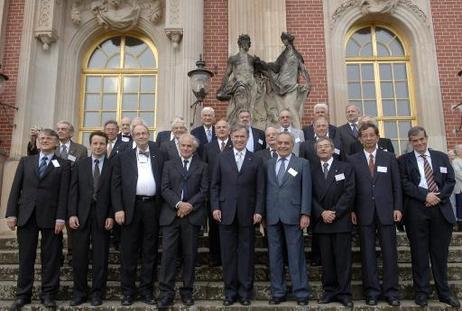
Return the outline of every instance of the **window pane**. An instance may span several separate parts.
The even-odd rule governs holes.
[[[373,44],[369,43],[363,47],[360,52],[360,56],[372,56],[373,54],[372,45]]]
[[[369,116],[376,117],[377,115],[377,108],[376,101],[364,101],[364,114]]]
[[[127,117],[131,119],[132,119],[138,116],[137,112],[123,112],[123,117]]]
[[[107,95],[103,95],[103,110],[117,110],[117,95],[113,94],[105,94]]]
[[[376,30],[376,36],[378,43],[383,43],[381,44],[388,45],[394,39],[394,35],[390,32],[387,30],[383,28],[377,27]]]
[[[371,29],[370,27],[366,27],[357,31],[352,37],[353,38],[362,46],[372,41],[371,33]]]
[[[86,80],[86,92],[91,93],[96,92],[100,92],[101,90],[101,77],[88,76]]]
[[[90,59],[88,65],[89,68],[105,68],[107,57],[101,50],[97,49],[93,54]]]
[[[120,55],[114,55],[114,56],[110,58],[106,66],[108,68],[120,68]]]
[[[370,80],[370,81],[374,80],[374,76],[373,65],[371,64],[362,64],[361,66],[362,76],[362,80]]]
[[[152,49],[147,48],[139,57],[139,63],[140,63],[142,67],[155,68],[157,67],[156,61],[154,55],[151,50]]]
[[[141,79],[141,92],[146,93],[154,93],[155,91],[155,77],[153,76],[142,76]]]
[[[400,42],[395,38],[396,39],[389,44],[393,56],[403,56],[405,55],[403,46],[402,46]]]
[[[100,95],[98,94],[87,94],[85,100],[85,110],[99,110],[100,108]]]
[[[137,76],[135,77],[125,77],[124,80],[124,92],[127,93],[137,93],[139,88],[139,77]]]
[[[409,145],[409,144],[408,140],[402,140],[400,143],[400,148],[401,146],[400,153],[398,154],[403,154],[412,150],[412,149]]]
[[[100,118],[100,113],[98,112],[85,112],[84,117],[84,126],[87,127],[96,127],[101,126],[99,116]]]
[[[393,98],[394,96],[393,87],[392,82],[381,82],[381,90],[382,98]]]
[[[378,56],[385,56],[383,57],[391,56],[387,46],[384,45],[380,43],[377,43],[377,52]]]
[[[408,132],[411,127],[411,121],[405,120],[407,121],[398,121],[399,135],[402,139],[407,139],[407,136]]]
[[[395,80],[407,80],[407,77],[406,68],[405,64],[394,64],[393,66],[394,76]]]
[[[89,132],[84,132],[82,136],[82,144],[86,146],[87,147],[89,147],[89,138],[91,133]]]
[[[397,154],[401,154],[399,148],[399,141],[397,140],[392,140],[392,144],[395,152]]]
[[[408,89],[407,82],[396,82],[395,87],[396,93],[396,97],[401,98],[407,98],[408,96]]]
[[[142,94],[144,95],[140,95],[140,110],[149,110],[153,111],[155,106],[155,96],[150,94]]]
[[[348,57],[352,57],[359,56],[359,50],[360,48],[358,44],[352,40],[350,40],[347,45],[346,52],[346,56]]]
[[[107,93],[111,92],[116,93],[117,91],[117,84],[118,79],[115,77],[105,77],[104,80],[104,92]]]
[[[138,108],[138,97],[137,95],[129,94],[124,94],[123,97],[122,109],[125,110],[137,110]]]
[[[121,41],[121,37],[114,37],[112,38],[107,40],[103,43],[101,45],[103,50],[109,55],[119,54],[120,52]]]
[[[352,99],[361,99],[361,91],[360,84],[358,83],[349,83],[348,86],[349,94],[349,98]]]
[[[398,115],[405,116],[409,116],[410,114],[410,108],[409,101],[407,100],[397,100],[397,105]]]
[[[398,136],[397,128],[396,126],[396,122],[394,121],[385,121],[384,124],[384,136],[391,139],[393,138],[397,138]]]
[[[153,127],[154,125],[154,113],[152,112],[140,112],[140,116],[145,122],[148,126],[149,127]]]
[[[126,37],[126,43],[125,41],[126,47],[126,52],[130,53],[137,56],[138,55],[145,49],[146,49],[147,45],[142,41],[136,38],[132,37]]]
[[[138,68],[140,67],[138,63],[138,62],[134,56],[129,54],[125,54],[125,62],[124,67],[127,68]]]
[[[109,120],[116,120],[116,112],[102,112],[102,124],[105,124],[103,123]]]
[[[380,78],[382,81],[385,80],[392,80],[391,65],[389,64],[380,64]]]
[[[394,116],[396,115],[395,104],[393,100],[383,100],[382,103],[382,107],[384,116]]]
[[[375,84],[372,82],[365,82],[367,83],[363,83],[363,98],[366,99],[374,99],[376,98],[375,93]]]

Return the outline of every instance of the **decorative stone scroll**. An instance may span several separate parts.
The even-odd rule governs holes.
[[[183,26],[181,12],[181,0],[170,0],[166,2],[166,21],[164,30],[167,36],[170,40],[174,48],[178,47],[183,35]]]
[[[36,17],[34,31],[34,35],[42,44],[43,50],[48,50],[50,45],[58,39],[57,25],[61,7],[61,0],[38,0],[37,4]]]

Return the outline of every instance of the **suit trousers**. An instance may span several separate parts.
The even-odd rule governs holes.
[[[209,255],[209,261],[210,263],[214,263],[221,264],[220,247],[219,224],[213,219],[213,215],[211,211],[208,214],[208,219],[209,229],[208,233]],[[209,201],[207,201],[207,210],[209,211],[211,210]]]
[[[287,246],[288,262],[289,271],[291,279],[293,295],[299,300],[304,300],[309,298],[309,290],[307,268],[305,257],[303,232],[298,225],[291,225],[278,222],[276,225],[267,225],[270,270],[271,276],[271,291],[273,297],[282,297],[286,296],[287,292],[285,281],[283,251],[285,245]]]
[[[74,299],[83,298],[87,298],[87,279],[89,259],[90,244],[91,244],[92,284],[90,295],[93,297],[104,298],[106,287],[108,263],[109,243],[109,232],[98,226],[96,214],[96,208],[94,203],[92,203],[89,217],[84,227],[80,227],[73,232],[73,248],[72,261],[74,284],[73,293],[74,291]]]
[[[351,300],[352,295],[351,290],[351,267],[352,263],[351,258],[351,232],[343,232],[341,233],[329,233],[325,234],[317,233],[317,235],[320,247],[322,266],[322,281],[324,293],[330,300],[335,298],[344,300],[345,298],[349,298]]]
[[[153,295],[155,275],[156,273],[156,262],[158,247],[159,227],[158,222],[159,216],[159,207],[154,204],[152,200],[146,201],[136,200],[134,213],[132,223],[121,226],[121,241],[120,254],[121,266],[120,270],[121,276],[121,287],[123,295],[134,297],[136,293],[136,288],[135,284],[138,258],[141,252],[141,266],[140,277],[139,294],[143,296],[149,295]]]
[[[19,269],[17,285],[16,297],[21,298],[30,299],[32,295],[32,290],[34,279],[34,269],[39,231],[41,236],[41,265],[42,269],[41,275],[42,281],[40,298],[50,297],[54,299],[59,289],[59,285],[60,267],[62,255],[62,233],[58,234],[54,234],[54,228],[39,228],[36,222],[35,210],[26,224],[17,228],[17,236],[19,247]]]
[[[201,226],[192,225],[187,218],[176,218],[171,225],[161,227],[162,231],[162,257],[159,278],[159,287],[162,297],[167,297],[174,298],[175,294],[175,280],[179,245],[181,246],[183,267],[182,271],[183,287],[179,289],[181,297],[192,297],[195,269],[195,262],[197,254],[198,242],[198,237]]]
[[[359,225],[360,235],[361,256],[362,266],[363,290],[366,296],[370,298],[378,299],[381,294],[387,299],[399,299],[398,277],[399,273],[397,259],[397,253],[396,230],[395,225],[381,225],[376,216],[375,221],[369,226]],[[378,234],[383,262],[383,279],[382,290],[380,286],[378,274],[376,248],[376,234]]]
[[[430,261],[434,280],[437,292],[439,298],[445,298],[453,295],[448,285],[447,270],[448,253],[453,229],[453,225],[446,221],[441,212],[439,207],[427,208],[423,204],[419,206],[414,205],[407,208],[408,213],[406,217],[406,229],[410,244],[412,260],[412,267],[414,288],[416,294],[423,294],[428,297],[431,293],[429,278],[430,271],[429,262]]]
[[[224,292],[226,299],[236,300],[237,298],[244,299],[251,299],[252,295],[254,276],[254,255],[255,231],[254,226],[239,226],[237,214],[232,224],[228,225],[219,224],[220,233],[221,255],[223,268]]]

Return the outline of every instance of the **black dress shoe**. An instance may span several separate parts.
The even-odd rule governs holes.
[[[55,301],[54,298],[47,296],[45,298],[44,296],[41,300],[42,305],[48,308],[56,308],[56,306],[57,306]]]
[[[26,298],[17,298],[12,304],[10,307],[10,310],[14,311],[17,310],[21,310],[21,308],[27,304],[30,304],[31,300]]]
[[[417,295],[415,298],[415,303],[420,306],[423,307],[429,306],[428,305],[428,300],[427,296],[423,295]]]
[[[287,301],[286,296],[281,296],[283,297],[271,297],[270,301],[269,299],[269,304],[272,305],[277,305],[281,303]]]
[[[341,299],[338,299],[338,302],[342,304],[345,307],[349,308],[353,308],[354,305],[351,299],[349,298],[345,298]]]
[[[134,300],[132,296],[123,296],[121,301],[121,305],[124,306],[128,306],[132,305]]]
[[[461,306],[459,301],[455,297],[451,296],[447,297],[441,298],[439,300],[442,302],[447,304],[453,307],[455,307],[459,308]]]
[[[149,305],[156,305],[157,302],[155,298],[151,295],[146,295],[142,297],[142,302]]]
[[[229,298],[225,298],[223,301],[223,306],[230,306],[234,304],[235,300]]]
[[[94,306],[98,306],[102,305],[102,299],[99,297],[92,297],[91,300],[91,305]]]
[[[391,299],[387,299],[387,303],[391,306],[396,307],[400,306],[400,302],[399,299],[393,298],[389,298]]]
[[[307,298],[305,299],[297,299],[297,304],[301,306],[305,306],[309,304],[309,299]]]
[[[328,295],[327,294],[323,294],[319,300],[318,303],[321,304],[327,304],[334,301],[334,299]]]
[[[86,298],[84,297],[77,297],[79,298],[75,298],[70,302],[70,306],[78,306],[86,302]]]
[[[239,301],[241,305],[245,306],[249,306],[251,303],[252,302],[248,299],[240,299]]]
[[[366,300],[366,305],[372,306],[376,306],[377,304],[378,303],[376,298],[374,298],[368,297]]]
[[[157,307],[161,309],[164,308],[164,309],[169,307],[173,305],[173,297],[162,297],[158,303],[157,302]]]
[[[194,301],[192,297],[190,296],[182,296],[181,299],[183,304],[187,306],[191,306],[194,305]]]

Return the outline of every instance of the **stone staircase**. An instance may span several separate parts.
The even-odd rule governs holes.
[[[344,309],[340,304],[319,305],[315,303],[322,290],[321,281],[322,267],[309,267],[309,278],[313,298],[308,307],[298,307],[294,301],[287,302],[276,307],[268,305],[267,301],[270,297],[270,288],[269,269],[267,265],[267,251],[264,238],[260,236],[256,238],[255,261],[255,297],[250,309],[255,310],[329,310]],[[222,272],[220,267],[210,267],[206,266],[208,250],[206,237],[201,237],[199,241],[199,261],[202,265],[196,269],[196,280],[194,294],[196,305],[190,309],[197,310],[220,310],[224,308],[221,304],[223,297]],[[18,268],[18,257],[17,246],[15,236],[0,236],[0,310],[6,310],[14,297]],[[398,233],[398,249],[400,272],[399,276],[402,300],[401,310],[407,310],[420,309],[413,302],[413,295],[411,269],[411,257],[407,239],[404,233]],[[90,309],[107,310],[138,310],[155,309],[155,307],[149,307],[139,302],[129,308],[120,306],[120,293],[118,252],[111,249],[109,261],[107,300],[101,307]],[[459,299],[462,299],[462,233],[455,232],[450,249],[448,267],[450,284]],[[59,302],[59,310],[83,310],[91,308],[87,303],[77,308],[70,307],[68,301],[72,299],[72,270],[68,263],[69,258],[66,258],[65,263],[61,270],[61,286],[58,298]],[[362,299],[360,252],[358,241],[353,241],[353,260],[352,287],[356,310],[372,310],[372,308],[365,305]],[[37,254],[36,270],[33,299],[37,300],[37,294],[40,288],[40,253]],[[452,309],[447,306],[438,302],[433,295],[430,305],[432,310],[439,310]],[[305,237],[306,253],[308,259],[310,255],[310,237]],[[41,310],[40,304],[36,301],[25,310]],[[381,303],[375,309],[391,309],[386,303]],[[244,307],[237,304],[231,309],[249,310],[249,307]],[[189,309],[177,303],[173,309],[178,310]]]

